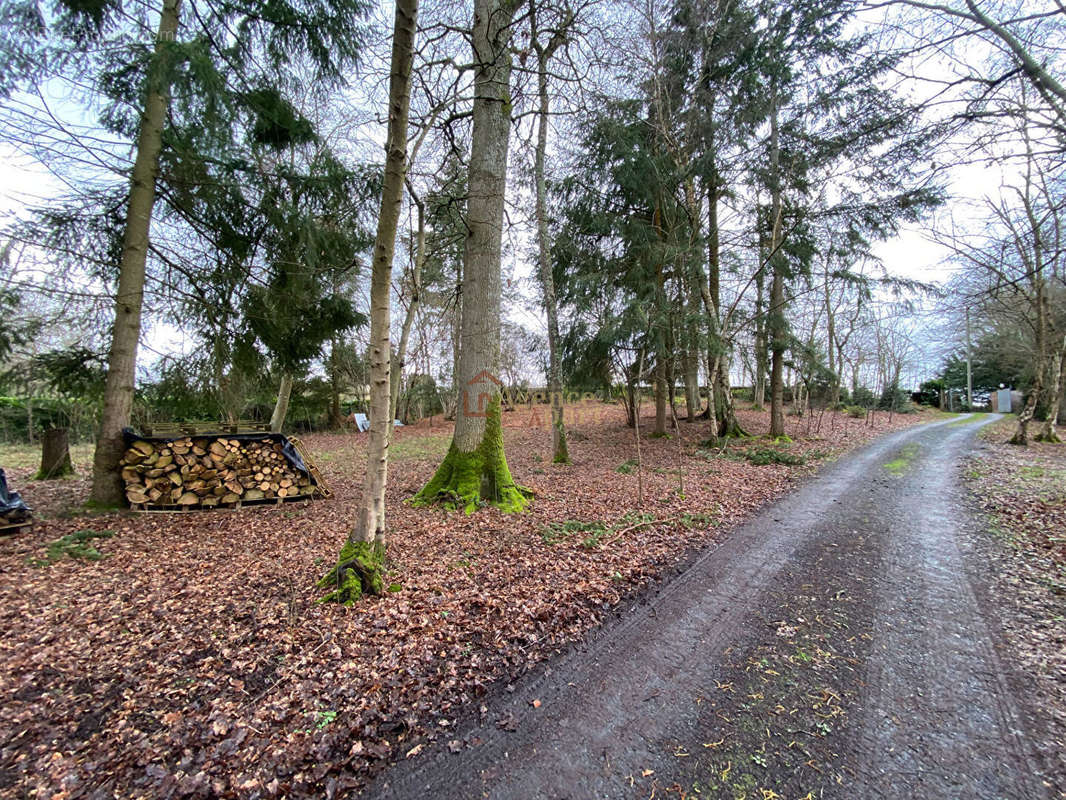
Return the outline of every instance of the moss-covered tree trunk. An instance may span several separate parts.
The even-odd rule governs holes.
[[[145,105],[140,122],[129,192],[112,332],[100,425],[94,455],[90,503],[101,506],[114,506],[123,502],[124,496],[119,464],[124,448],[122,430],[129,425],[132,409],[151,221],[156,195],[156,184],[169,96],[167,50],[176,37],[179,21],[179,0],[164,0],[155,48],[148,70]]]
[[[319,582],[319,586],[332,590],[322,600],[351,604],[365,593],[380,594],[383,589],[383,569],[386,543],[385,508],[389,441],[393,429],[391,411],[390,294],[393,256],[407,168],[407,135],[410,100],[410,88],[418,5],[417,0],[396,0],[391,68],[385,174],[373,255],[371,283],[370,380],[370,425],[365,481],[359,514],[335,565]]]
[[[467,234],[465,239],[456,421],[452,444],[437,472],[415,497],[416,505],[439,502],[471,511],[483,502],[514,511],[526,506],[529,497],[513,483],[505,458],[499,417],[501,402],[500,381],[497,376],[500,354],[501,254],[507,159],[511,121],[510,83],[511,69],[510,39],[512,18],[519,6],[510,0],[475,0],[472,34],[474,73],[473,121],[468,183]]]

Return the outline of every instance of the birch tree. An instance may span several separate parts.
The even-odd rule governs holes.
[[[365,593],[380,594],[383,589],[382,574],[386,542],[385,496],[388,470],[388,448],[393,426],[390,373],[391,365],[390,332],[391,274],[407,166],[407,134],[411,88],[411,76],[417,21],[418,0],[396,0],[392,49],[385,173],[373,254],[370,303],[370,425],[366,472],[358,516],[338,557],[338,562],[319,582],[319,587],[332,589],[322,600],[351,604]]]

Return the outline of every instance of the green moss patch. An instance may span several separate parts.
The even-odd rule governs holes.
[[[918,444],[908,444],[901,449],[893,460],[886,462],[883,466],[886,471],[895,476],[901,476],[909,469],[920,450]]]
[[[515,484],[510,472],[504,452],[501,422],[501,401],[498,394],[489,405],[486,421],[486,427],[480,446],[472,452],[461,452],[453,441],[442,463],[432,478],[411,500],[414,506],[426,506],[440,503],[450,510],[462,509],[468,514],[481,506],[492,505],[505,511],[514,512],[525,510],[531,501],[532,492]]]
[[[755,447],[746,450],[744,455],[749,462],[758,466],[764,466],[774,464],[787,465],[791,466],[805,464],[805,457],[788,453],[774,448],[764,447]]]
[[[339,555],[337,564],[318,581],[317,586],[322,589],[331,589],[319,602],[335,602],[350,606],[365,594],[380,595],[384,591],[383,572],[385,548],[382,544],[370,542],[353,542],[349,540],[343,546]]]

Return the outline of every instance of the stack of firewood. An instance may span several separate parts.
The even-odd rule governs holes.
[[[167,441],[136,440],[127,449],[121,462],[121,474],[125,483],[127,500],[134,506],[232,506],[242,502],[310,497],[316,493],[316,485],[310,476],[296,469],[283,454],[281,442],[268,438],[253,440],[229,438],[186,437]]]

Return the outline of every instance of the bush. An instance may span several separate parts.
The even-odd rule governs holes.
[[[858,419],[861,418],[865,418],[867,411],[864,407],[857,405],[847,406],[845,409],[850,417]]]
[[[877,403],[877,399],[872,391],[866,387],[857,387],[852,398],[853,405],[862,407],[865,409],[873,408]]]
[[[944,381],[940,379],[933,379],[925,381],[921,384],[918,391],[911,396],[914,401],[927,406],[939,407],[941,392],[945,390],[946,386]]]
[[[877,407],[883,410],[904,413],[911,410],[910,398],[907,392],[899,388],[898,384],[893,384],[884,388]]]
[[[746,451],[745,456],[749,462],[755,465],[761,466],[773,464],[791,465],[802,465],[806,460],[801,456],[793,455],[773,448],[763,447],[756,447]]]

